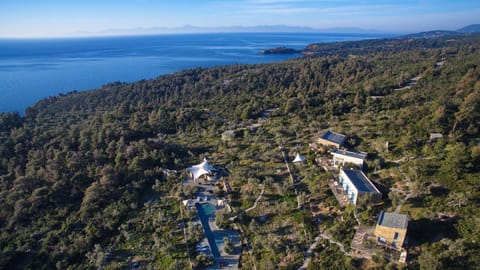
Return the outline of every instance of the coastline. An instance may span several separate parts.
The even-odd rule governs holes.
[[[103,85],[114,82],[135,82],[198,67],[205,68],[238,64],[262,64],[287,60],[298,56],[298,54],[260,54],[261,50],[283,46],[299,50],[306,48],[309,44],[321,42],[325,43],[379,38],[383,36],[376,34],[369,35],[365,34],[267,33],[223,33],[221,34],[178,34],[174,35],[85,38],[18,40],[0,40],[0,73],[0,80],[4,82],[0,89],[2,96],[0,100],[0,112],[19,112],[23,115],[26,108],[48,97],[63,95],[75,91],[84,91],[98,89]]]

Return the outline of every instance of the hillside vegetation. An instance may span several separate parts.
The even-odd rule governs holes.
[[[97,90],[71,93],[42,100],[27,110],[25,117],[9,113],[0,114],[0,269],[125,269],[133,259],[142,261],[148,269],[184,269],[190,267],[181,221],[190,218],[181,208],[178,200],[187,196],[180,188],[185,168],[200,161],[204,156],[227,169],[233,190],[228,198],[239,217],[236,224],[251,247],[244,251],[241,262],[243,267],[295,269],[302,265],[306,250],[319,231],[328,230],[346,246],[351,241],[353,214],[351,209],[341,209],[325,183],[332,177],[311,162],[318,155],[308,146],[321,131],[329,128],[348,135],[348,147],[368,152],[370,157],[367,174],[385,190],[385,205],[359,210],[366,221],[381,210],[393,210],[400,198],[391,190],[405,181],[399,169],[413,181],[412,194],[402,209],[410,218],[409,235],[413,269],[474,269],[480,266],[480,219],[478,215],[480,198],[480,37],[468,35],[444,38],[389,41],[365,41],[309,46],[311,57],[264,65],[240,65],[193,69],[134,83],[111,83]],[[342,269],[395,267],[382,260],[369,261],[345,257],[336,247],[325,243],[325,248],[315,251],[313,269]],[[294,168],[294,174],[304,182],[298,187],[303,196],[295,196],[278,147],[284,147],[290,155],[300,151],[311,161],[303,167]],[[247,213],[242,211],[251,206],[263,187],[266,193],[256,209]],[[317,224],[311,214],[319,207],[323,210],[323,224]],[[166,176],[164,169],[179,170],[178,176]],[[443,138],[431,141],[429,133],[441,133]],[[404,88],[417,75],[419,81],[411,87]],[[225,131],[234,131],[231,138],[225,140]],[[264,113],[268,108],[274,110],[267,118]]]

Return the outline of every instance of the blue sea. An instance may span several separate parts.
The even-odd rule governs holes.
[[[119,37],[52,39],[0,39],[0,112],[24,112],[26,108],[43,98],[75,90],[79,91],[98,88],[107,83],[116,81],[131,82],[143,79],[151,79],[163,74],[167,74],[193,67],[207,67],[240,63],[244,64],[265,63],[283,60],[301,55],[262,55],[260,50],[281,46],[302,49],[311,43],[368,39],[383,37],[377,34],[346,34],[282,33],[223,33],[221,34],[189,34]]]

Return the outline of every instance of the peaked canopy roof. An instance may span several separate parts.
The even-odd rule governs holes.
[[[193,178],[194,182],[195,181],[200,177],[203,175],[208,174],[209,174],[213,171],[215,171],[215,168],[211,166],[206,158],[204,158],[203,162],[197,165],[187,168],[187,172],[188,171],[192,174]]]
[[[296,163],[298,162],[302,162],[306,160],[306,158],[305,157],[301,155],[297,152],[295,158],[292,162]]]

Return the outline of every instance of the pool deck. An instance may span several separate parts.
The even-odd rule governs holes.
[[[209,270],[220,269],[227,269],[231,270],[235,269],[239,269],[238,267],[241,251],[240,233],[236,230],[230,229],[220,229],[215,223],[215,212],[219,209],[216,205],[217,203],[217,199],[213,192],[214,186],[210,185],[203,185],[186,180],[182,185],[197,185],[203,189],[196,195],[202,198],[208,197],[208,200],[195,203],[202,204],[209,204],[214,208],[213,215],[208,215],[204,209],[199,211],[199,217],[205,232],[205,238],[201,240],[199,244],[204,246],[208,245],[208,249],[206,249],[202,252],[208,255],[212,255],[215,259],[215,264],[205,269]],[[228,254],[223,251],[223,237],[229,237],[234,247],[234,250],[233,254]],[[207,219],[201,217],[201,215],[205,215],[206,213],[208,217],[208,229],[207,226]]]
[[[216,259],[217,263],[213,266],[206,269],[238,269],[238,265],[241,251],[240,240],[240,236],[237,230],[225,230],[218,228],[213,220],[209,222],[210,227],[213,233],[219,250],[222,256]],[[228,254],[223,251],[223,239],[226,235],[229,237],[234,245],[234,254]],[[223,262],[224,266],[221,268],[219,262]]]
[[[198,210],[198,215],[199,217],[205,232],[206,237],[208,241],[210,248],[212,254],[215,259],[216,260],[221,257],[218,246],[216,243],[216,239],[215,234],[211,229],[211,225],[208,225],[213,223],[215,223],[210,221],[211,217],[206,211],[203,207],[203,205],[199,203],[195,203]],[[216,206],[211,205],[214,207]]]

